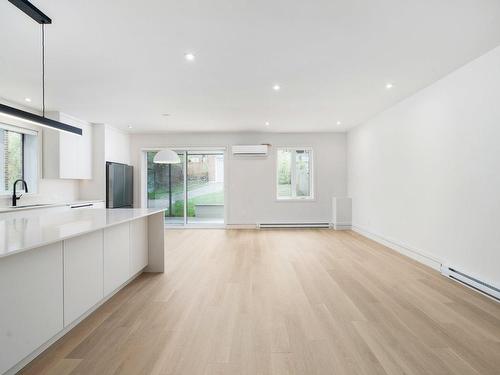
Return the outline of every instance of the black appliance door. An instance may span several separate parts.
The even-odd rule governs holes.
[[[120,164],[116,163],[107,163],[107,208],[114,208],[123,207],[125,200],[125,165]]]
[[[129,165],[125,166],[124,193],[124,206],[128,207],[132,207],[133,205],[133,167]]]

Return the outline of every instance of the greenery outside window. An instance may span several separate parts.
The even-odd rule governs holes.
[[[23,179],[27,181],[29,192],[36,192],[37,172],[37,132],[31,130],[0,123],[0,194],[9,194],[12,192],[13,184],[17,179]],[[22,192],[20,183],[17,190]]]
[[[277,200],[301,200],[314,198],[313,187],[313,151],[309,148],[285,148],[277,148]]]

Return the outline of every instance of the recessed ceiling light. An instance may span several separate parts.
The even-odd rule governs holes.
[[[31,102],[32,101],[31,98],[26,97],[25,100],[27,102]]]
[[[185,55],[185,59],[188,61],[194,61],[195,59],[195,55],[192,53],[186,53]]]
[[[130,125],[129,124],[128,129],[132,129],[132,126]]]
[[[386,89],[390,89],[393,88],[393,84],[392,83],[388,83],[385,85]]]
[[[266,126],[269,126],[270,124],[269,120],[268,122],[267,120],[265,123]]]
[[[341,121],[337,121],[336,125],[337,123],[337,125],[341,125]]]
[[[281,87],[280,86],[279,84],[274,84],[273,86],[273,90],[275,91],[279,91]]]

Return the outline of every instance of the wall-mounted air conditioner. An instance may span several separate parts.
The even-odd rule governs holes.
[[[246,155],[263,156],[267,156],[268,152],[268,146],[270,145],[233,145],[232,147],[232,151],[233,155]]]

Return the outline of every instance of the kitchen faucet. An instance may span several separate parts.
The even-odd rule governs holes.
[[[17,200],[20,199],[23,194],[22,194],[19,196],[16,195],[16,186],[18,182],[22,182],[22,183],[24,186],[24,190],[27,194],[28,190],[28,189],[26,181],[22,179],[18,179],[14,182],[13,186],[12,205],[13,206],[15,207],[17,204]]]

